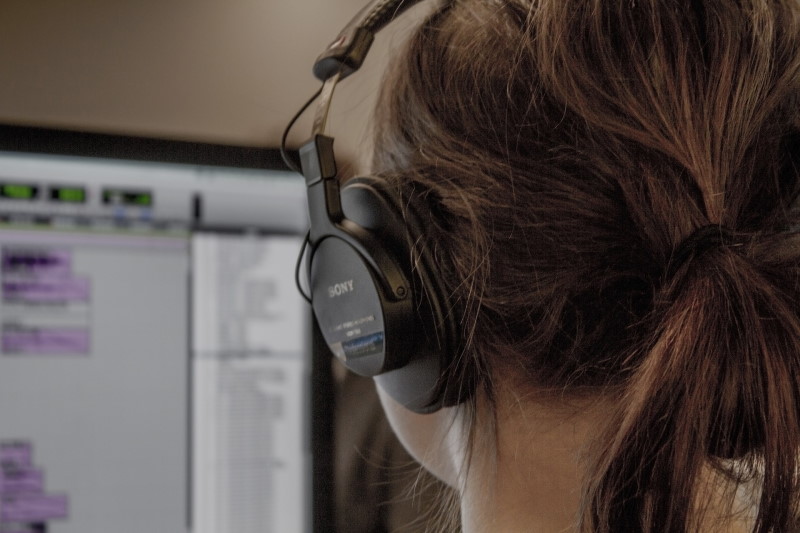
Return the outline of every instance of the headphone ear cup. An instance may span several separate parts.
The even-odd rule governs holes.
[[[416,412],[430,412],[447,405],[454,405],[464,400],[464,385],[451,383],[447,375],[453,372],[452,363],[453,355],[458,346],[457,321],[436,271],[435,263],[425,244],[423,228],[412,206],[399,203],[397,196],[388,191],[383,181],[372,177],[360,177],[347,181],[341,192],[342,209],[346,218],[376,236],[383,246],[389,247],[410,285],[413,308],[412,321],[413,352],[403,366],[376,376],[377,383],[397,401]],[[385,326],[387,332],[408,327],[408,324],[393,323],[387,320]]]
[[[311,258],[309,275],[313,309],[321,331],[330,350],[350,370],[360,375],[372,377],[405,364],[410,351],[409,330],[387,329],[386,324],[407,325],[410,321],[402,319],[411,315],[411,298],[398,300],[389,297],[365,255],[352,244],[352,239],[331,235],[320,240],[315,247]]]

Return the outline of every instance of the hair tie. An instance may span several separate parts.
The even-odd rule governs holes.
[[[735,245],[732,233],[724,227],[718,224],[710,224],[697,229],[680,243],[674,250],[668,263],[666,271],[666,279],[672,278],[682,266],[691,259],[704,253],[711,249],[721,246]]]

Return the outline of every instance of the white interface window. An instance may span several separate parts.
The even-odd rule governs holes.
[[[305,222],[302,180],[277,173],[53,157],[0,154],[0,533],[71,533],[306,532],[311,530],[309,414],[310,362],[307,311],[294,286],[293,269]]]
[[[266,242],[247,237],[234,238],[199,234],[193,240],[195,317],[194,397],[197,403],[195,411],[194,515],[198,533],[213,533],[224,531],[247,533],[272,533],[309,531],[311,516],[301,511],[310,507],[309,494],[301,481],[310,477],[310,450],[303,446],[307,433],[302,412],[308,408],[308,368],[303,356],[304,325],[295,318],[303,315],[305,302],[298,299],[293,277],[295,256],[301,241],[297,238],[274,238]]]

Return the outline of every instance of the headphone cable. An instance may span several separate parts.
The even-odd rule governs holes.
[[[295,267],[295,280],[296,286],[298,290],[304,299],[310,304],[312,303],[311,296],[307,294],[302,286],[300,279],[300,271],[303,260],[307,246],[309,242],[310,236],[310,229],[306,234],[301,248],[299,253]]]
[[[289,132],[300,117],[319,96],[322,92],[323,86],[321,86],[305,104],[301,108],[290,121],[284,131],[282,136],[280,150],[284,163],[292,170],[302,175],[303,174],[301,169],[290,157],[286,149],[286,144]]]
[[[286,166],[298,174],[303,175],[302,171],[292,159],[287,152],[286,145],[289,132],[300,117],[319,96],[323,89],[324,85],[322,85],[292,118],[285,129],[281,139],[280,152]],[[295,265],[295,281],[298,291],[305,300],[310,304],[312,298],[307,294],[302,286],[300,279],[300,271],[305,253],[310,237],[310,229],[306,234]]]

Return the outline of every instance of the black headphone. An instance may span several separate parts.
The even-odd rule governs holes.
[[[374,377],[385,391],[398,402],[415,412],[427,413],[463,402],[473,391],[472,379],[460,379],[455,384],[452,376],[462,371],[454,369],[454,361],[461,348],[459,319],[438,276],[436,261],[425,245],[422,211],[407,203],[402,203],[376,177],[353,178],[340,190],[333,150],[333,138],[323,135],[328,109],[336,83],[360,68],[376,33],[402,12],[421,1],[377,0],[363,8],[315,62],[314,73],[323,83],[322,89],[299,112],[298,117],[314,99],[320,98],[311,139],[299,149],[302,171],[306,181],[310,216],[308,273],[312,307],[323,336],[330,350],[351,370],[361,375]]]

